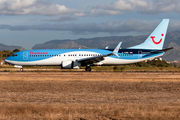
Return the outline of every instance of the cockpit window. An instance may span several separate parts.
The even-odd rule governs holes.
[[[11,55],[14,57],[15,57],[18,55],[16,54]]]

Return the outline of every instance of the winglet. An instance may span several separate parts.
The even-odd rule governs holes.
[[[108,49],[109,47],[110,46],[106,46],[105,49]]]
[[[113,51],[112,54],[113,54],[120,58],[118,54],[117,54],[119,50],[122,43],[123,42],[119,42],[119,43]]]

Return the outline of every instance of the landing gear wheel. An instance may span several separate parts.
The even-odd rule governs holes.
[[[23,72],[23,68],[20,68],[20,71]]]
[[[90,66],[86,66],[85,70],[88,72],[92,71],[91,70],[91,67]]]

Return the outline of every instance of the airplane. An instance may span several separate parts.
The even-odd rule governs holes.
[[[58,49],[48,49],[28,50],[22,51],[15,53],[11,56],[6,58],[5,61],[6,62],[13,65],[23,71],[23,66],[61,66],[62,69],[79,69],[83,66],[85,66],[85,70],[87,71],[91,71],[91,66],[99,65],[100,66],[111,66],[135,63],[148,60],[152,60],[163,55],[165,52],[174,48],[171,48],[163,49],[163,45],[165,40],[167,30],[169,22],[169,19],[163,19],[160,23],[144,42],[138,45],[124,49],[120,49],[122,42],[119,42],[119,43],[114,50],[112,49]]]

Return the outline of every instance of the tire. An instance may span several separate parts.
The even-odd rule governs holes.
[[[23,68],[20,68],[20,71],[23,72]]]
[[[92,67],[88,66],[84,69],[88,72],[91,72],[91,68]]]

